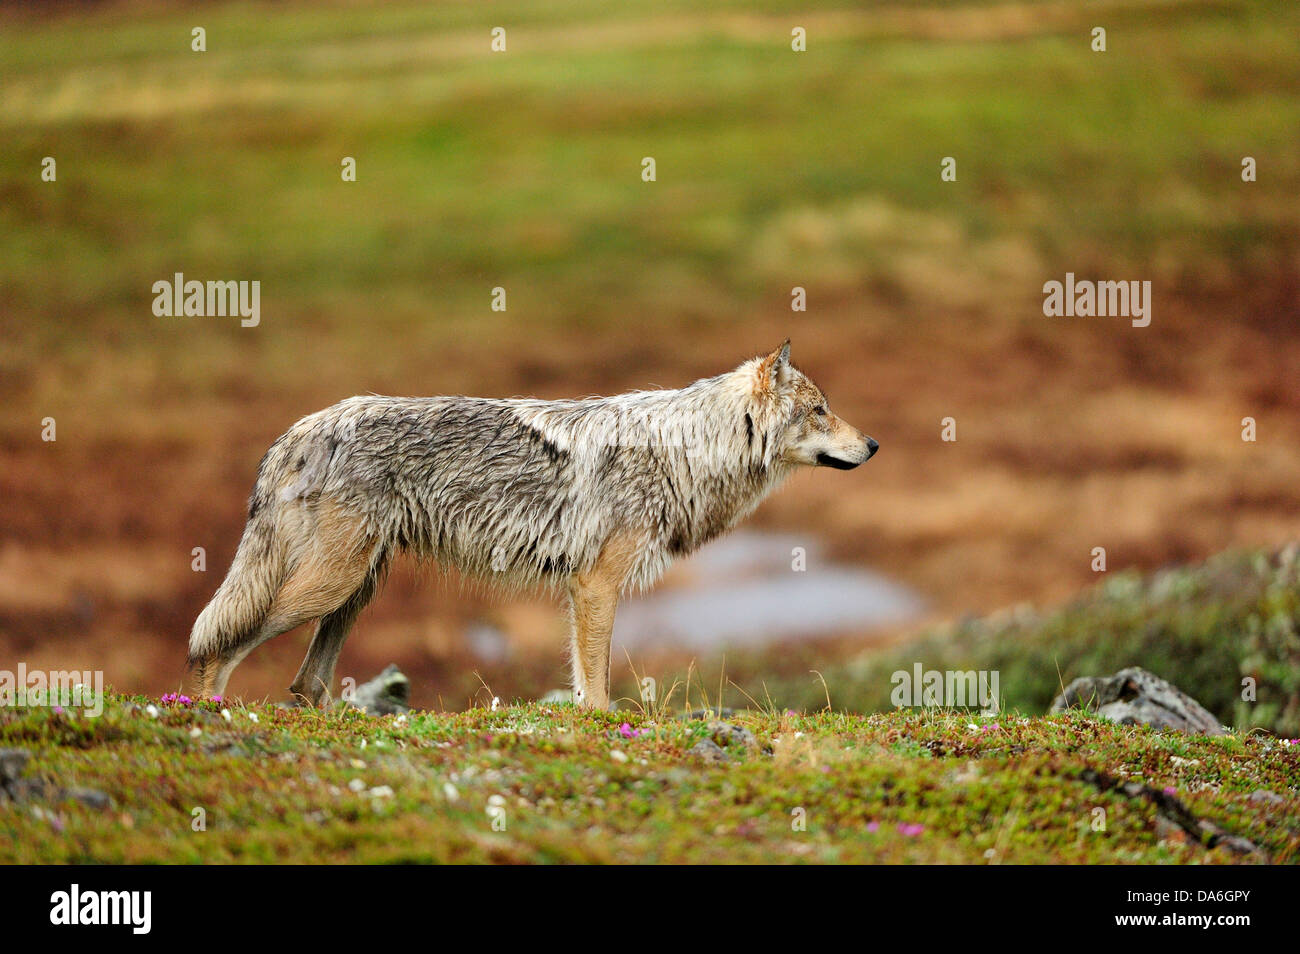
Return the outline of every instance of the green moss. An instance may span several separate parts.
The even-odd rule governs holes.
[[[210,708],[164,708],[152,718],[138,699],[111,695],[100,719],[36,709],[0,711],[0,745],[25,747],[34,754],[25,774],[62,786],[89,786],[111,794],[115,807],[101,812],[73,802],[0,803],[0,862],[744,862],[775,861],[986,862],[1232,862],[1261,860],[1158,831],[1151,803],[1098,789],[1080,776],[1087,768],[1161,789],[1172,788],[1196,816],[1255,842],[1273,861],[1295,861],[1300,835],[1295,809],[1300,750],[1259,734],[1216,739],[1175,737],[1098,722],[1082,714],[1030,720],[1008,712],[992,720],[951,712],[896,712],[878,715],[741,713],[730,718],[754,732],[758,747],[730,746],[731,763],[709,766],[688,753],[703,734],[703,724],[664,717],[656,724],[634,715],[581,713],[566,705],[540,705],[375,719],[353,712],[288,711],[262,706],[231,708],[229,722]],[[1290,811],[1248,798],[1262,787],[1288,798]],[[506,827],[494,831],[488,808],[499,801]],[[641,732],[633,739],[620,734],[624,720]],[[1105,831],[1095,831],[1097,809],[1104,809]],[[192,830],[200,808],[206,830]]]
[[[1020,610],[938,628],[889,651],[867,653],[847,663],[822,669],[834,707],[860,711],[891,710],[892,674],[921,664],[925,670],[998,671],[1004,706],[1043,713],[1062,688],[1078,676],[1105,676],[1137,664],[1176,684],[1227,724],[1242,730],[1261,727],[1290,738],[1300,736],[1300,563],[1293,548],[1282,553],[1236,552],[1222,554],[1202,564],[1166,570],[1145,578],[1135,573],[1116,574],[1070,604],[1051,611]],[[760,683],[781,706],[822,707],[826,691],[818,679],[777,679],[759,669],[756,660],[732,659],[727,663],[736,683],[750,691]],[[1244,680],[1253,680],[1254,700],[1243,700]]]

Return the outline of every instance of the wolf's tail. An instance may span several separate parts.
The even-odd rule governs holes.
[[[211,600],[196,619],[189,638],[188,666],[192,668],[201,694],[209,694],[219,658],[223,653],[238,648],[257,634],[284,579],[284,557],[271,515],[263,511],[249,520],[228,573]]]

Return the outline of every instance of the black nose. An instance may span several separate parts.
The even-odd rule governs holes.
[[[869,459],[877,452],[879,445],[877,441],[871,438],[867,439],[868,452],[867,459]]]

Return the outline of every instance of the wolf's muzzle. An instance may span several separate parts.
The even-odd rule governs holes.
[[[826,466],[844,470],[853,469],[871,458],[877,451],[879,447],[878,442],[871,438],[866,438],[867,450],[866,455],[859,461],[849,461],[823,453],[817,454],[817,462],[819,466]]]
[[[825,466],[843,470],[848,470],[853,469],[860,465],[863,461],[852,462],[837,458],[824,453],[817,454],[817,462],[819,466]]]

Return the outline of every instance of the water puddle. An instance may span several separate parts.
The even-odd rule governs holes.
[[[723,537],[674,567],[659,589],[643,596],[629,598],[620,605],[614,631],[615,658],[621,658],[621,651],[669,645],[701,651],[728,648],[750,648],[777,642],[810,638],[904,622],[918,616],[925,607],[920,597],[909,589],[878,574],[860,568],[829,562],[819,547],[801,536],[742,531]],[[806,569],[797,571],[792,568],[795,547],[804,547]]]

